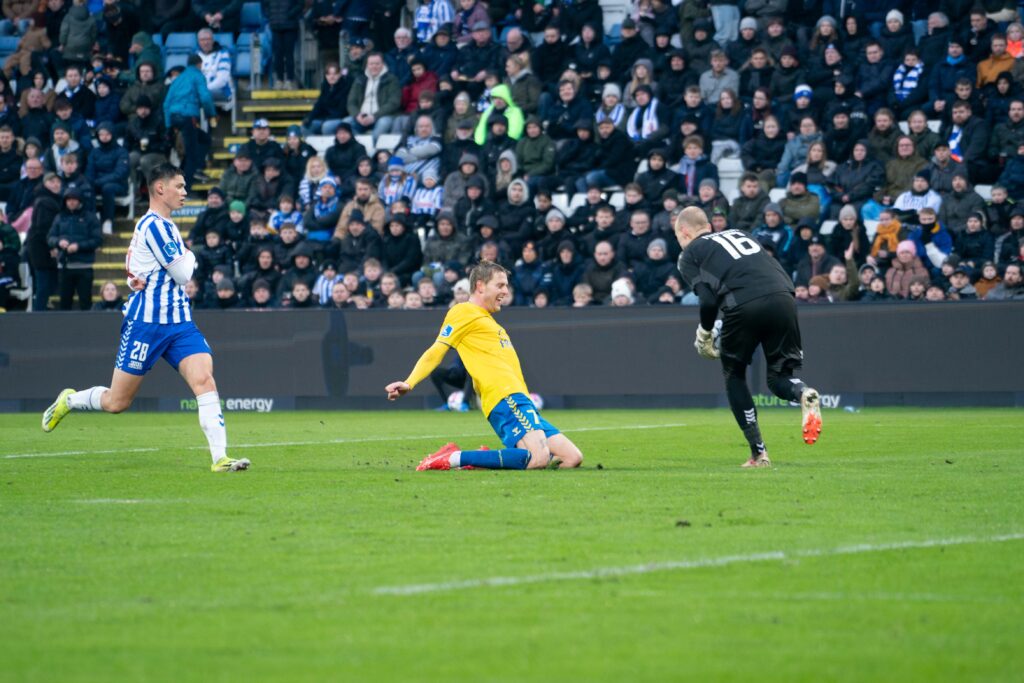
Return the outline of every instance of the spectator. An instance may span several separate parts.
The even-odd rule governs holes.
[[[35,22],[32,18],[36,4],[30,0],[16,0],[5,4],[4,11],[8,18],[0,22],[0,35],[13,35],[13,21],[19,21],[18,32],[24,35],[18,43],[17,50],[5,60],[3,68],[4,75],[9,80],[15,77],[15,69],[22,78],[31,75],[33,55],[47,52],[52,47],[41,12],[35,15]],[[23,15],[27,8],[28,16]]]
[[[615,250],[611,243],[604,241],[595,246],[593,259],[583,272],[581,281],[587,284],[592,288],[594,295],[594,300],[603,303],[610,299],[613,282],[624,276],[626,272],[625,266],[617,260]]]
[[[966,221],[965,231],[959,234],[956,239],[955,251],[961,259],[960,264],[978,271],[984,263],[990,261],[994,258],[994,240],[990,232],[986,229],[985,218],[982,212],[978,211],[970,214]]]
[[[371,180],[361,179],[356,182],[356,189],[354,197],[343,207],[335,230],[343,230],[350,219],[350,215],[358,209],[364,221],[368,223],[378,235],[383,235],[386,211],[384,204],[375,192]]]
[[[598,168],[587,173],[584,178],[577,180],[576,187],[578,192],[586,192],[588,184],[597,184],[603,186],[621,185],[628,182],[632,178],[634,170],[632,145],[625,133],[617,129],[612,121],[606,119],[598,124]]]
[[[893,77],[892,88],[888,97],[888,104],[898,118],[905,119],[910,112],[925,104],[928,98],[928,92],[927,85],[924,80],[925,64],[920,60],[917,52],[912,49],[903,53],[902,64],[896,68]]]
[[[60,47],[62,59],[66,65],[81,67],[87,66],[90,60],[92,48],[96,41],[98,35],[98,31],[95,19],[89,13],[84,0],[74,0],[73,6],[69,9],[60,26]]]
[[[61,310],[71,310],[74,298],[77,293],[80,310],[89,310],[92,305],[93,268],[96,250],[102,245],[102,235],[99,222],[91,212],[85,210],[82,195],[75,189],[69,189],[64,196],[64,207],[49,230],[48,245],[57,251],[58,279]]]
[[[50,171],[44,176],[43,183],[32,204],[32,217],[26,240],[26,248],[33,279],[33,294],[32,311],[47,311],[49,297],[56,290],[58,283],[58,263],[53,254],[57,252],[49,244],[49,233],[61,212],[61,195],[62,185],[60,177]]]
[[[805,253],[796,266],[796,271],[794,279],[797,284],[807,285],[816,276],[827,276],[834,266],[843,264],[836,258],[826,253],[824,242],[821,237],[815,234],[810,239]]]
[[[168,89],[164,104],[164,123],[168,130],[177,130],[183,138],[185,149],[185,156],[183,170],[187,188],[196,180],[208,180],[205,174],[196,175],[205,165],[210,143],[209,135],[197,127],[196,122],[202,112],[210,118],[212,125],[216,125],[216,109],[202,73],[197,67],[203,62],[197,54],[189,55],[187,68],[175,78]]]
[[[484,20],[474,20],[469,38],[456,55],[454,66],[450,74],[452,81],[459,84],[459,90],[467,90],[472,98],[479,97],[484,88],[483,82],[488,71],[497,72],[501,66],[500,61],[501,48],[492,39],[490,23]]]
[[[303,132],[307,135],[333,135],[344,118],[348,115],[347,100],[351,86],[351,80],[343,76],[340,67],[337,63],[332,62],[326,66],[318,97],[314,104],[312,109],[303,120]]]
[[[806,161],[808,149],[812,143],[822,140],[822,136],[813,117],[804,115],[799,124],[799,133],[785,144],[783,155],[776,168],[776,186],[785,187],[788,183],[789,177],[795,168]]]
[[[372,131],[374,140],[391,129],[395,116],[400,112],[401,94],[401,85],[397,77],[389,71],[380,52],[372,52],[367,57],[365,70],[357,76],[347,98],[347,108],[350,115],[342,120],[348,123],[357,134]]]
[[[12,189],[7,204],[6,211],[9,219],[19,232],[25,232],[31,220],[32,211],[25,211],[32,207],[37,191],[43,184],[43,176],[44,172],[41,160],[37,158],[29,158],[24,161],[24,176],[19,179]]]
[[[459,51],[451,40],[451,32],[447,24],[443,24],[436,32],[431,40],[425,43],[421,42],[420,54],[424,60],[427,70],[440,75],[445,74],[451,74],[455,66]]]
[[[1022,140],[1018,146],[1016,155],[1008,160],[999,178],[998,182],[1016,197],[1024,197],[1024,140]]]
[[[702,97],[706,105],[713,106],[718,104],[722,92],[727,89],[735,93],[740,91],[740,81],[738,73],[729,67],[729,58],[723,50],[715,49],[710,54],[711,68],[700,75],[699,84]]]
[[[807,191],[808,174],[801,172],[795,172],[791,176],[787,192],[781,203],[784,221],[788,224],[796,224],[805,218],[812,219],[816,225],[820,215],[820,202],[817,195]]]
[[[303,218],[303,223],[306,227],[308,238],[320,242],[325,242],[329,240],[339,220],[341,208],[337,194],[337,184],[331,176],[325,176],[316,185],[314,190],[311,185],[310,191],[315,193],[315,200],[310,203]]]
[[[963,42],[958,38],[950,37],[945,60],[936,62],[929,78],[929,108],[935,115],[944,117],[948,116],[955,96],[955,86],[960,79],[965,79],[974,84],[977,80],[977,73],[975,63],[971,62],[964,54]]]
[[[245,147],[238,149],[230,166],[225,170],[219,185],[228,203],[238,200],[246,202],[252,193],[252,188],[258,175],[253,167],[253,163],[250,152]]]
[[[120,312],[125,302],[119,292],[116,284],[112,281],[107,281],[101,286],[100,295],[100,300],[92,306],[92,311],[116,311]]]
[[[86,175],[93,188],[94,194],[101,196],[103,200],[101,215],[103,234],[110,235],[113,231],[113,222],[115,211],[115,199],[128,194],[129,154],[114,138],[113,126],[106,121],[97,126],[97,137],[98,145],[89,156],[86,171]],[[0,130],[0,148],[2,148],[2,130]]]
[[[930,173],[927,168],[923,168],[914,175],[910,189],[898,195],[895,200],[893,207],[901,217],[905,214],[912,214],[915,219],[917,214],[923,207],[928,207],[937,212],[941,206],[942,198],[933,190],[929,188],[930,178]]]
[[[971,103],[959,100],[952,106],[952,120],[943,126],[939,135],[949,143],[952,158],[966,163],[971,181],[975,183],[994,182],[999,170],[989,161],[986,155],[989,139],[989,126],[982,118],[973,115]]]
[[[978,298],[977,292],[970,282],[970,274],[967,266],[961,264],[956,267],[950,277],[950,286],[947,292],[947,299],[952,301],[971,300]]]
[[[959,234],[965,230],[968,216],[976,212],[984,212],[985,208],[984,200],[970,185],[965,174],[955,174],[952,181],[952,191],[945,195],[939,212],[939,219],[953,234]]]
[[[625,306],[630,306],[634,304],[635,300],[631,282],[628,278],[624,277],[613,282],[609,299],[609,305],[618,307]]]
[[[903,299],[908,297],[911,280],[917,277],[927,277],[927,272],[916,254],[916,248],[913,242],[904,239],[897,245],[896,258],[886,273],[886,288],[889,294],[895,297]]]
[[[501,84],[491,90],[491,102],[481,115],[474,134],[474,140],[478,145],[483,146],[488,142],[489,134],[494,123],[504,120],[507,134],[510,139],[514,141],[521,138],[524,128],[524,119],[522,110],[515,104],[508,86]]]
[[[324,160],[331,174],[337,179],[343,180],[352,175],[358,159],[367,155],[365,147],[354,138],[352,125],[346,121],[342,121],[335,130],[335,143],[326,151]]]
[[[568,79],[563,79],[558,84],[558,100],[547,106],[541,106],[541,117],[545,122],[548,134],[555,140],[569,139],[575,136],[575,123],[582,119],[590,119],[594,114],[589,101],[583,96],[575,83]]]
[[[286,0],[262,0],[261,3],[264,17],[272,34],[273,46],[273,65],[276,89],[291,90],[295,88],[295,54],[299,31],[299,22],[304,10],[304,4]]]
[[[984,298],[988,301],[1005,300],[1010,300],[1019,301],[1024,300],[1024,278],[1022,278],[1022,267],[1020,263],[1010,263],[1004,270],[1002,282],[990,290]]]
[[[526,114],[536,114],[539,109],[543,85],[539,78],[532,71],[529,53],[509,55],[505,62],[505,72],[507,76],[503,83],[508,86],[513,100],[522,110]]]
[[[543,131],[540,120],[535,116],[530,116],[525,125],[526,135],[518,141],[515,154],[519,168],[532,194],[547,187],[555,170],[555,144]]]

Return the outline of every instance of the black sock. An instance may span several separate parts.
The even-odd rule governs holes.
[[[767,451],[762,438],[758,422],[756,409],[744,376],[734,372],[729,372],[726,376],[726,387],[729,403],[735,418],[750,446],[753,458]]]
[[[799,402],[802,394],[806,386],[801,380],[790,375],[776,375],[768,377],[768,385],[771,391],[778,397],[791,402]]]

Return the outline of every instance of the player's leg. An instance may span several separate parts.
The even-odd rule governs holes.
[[[583,460],[583,455],[580,449],[569,439],[562,433],[552,435],[547,438],[548,446],[551,452],[553,460],[559,463],[559,468],[566,469],[579,467]]]
[[[767,383],[770,390],[777,396],[787,401],[800,403],[802,410],[802,429],[804,442],[811,446],[816,442],[822,430],[819,392],[808,386],[794,374],[801,369],[803,355],[795,302],[788,296],[772,297],[770,312],[766,317],[767,330],[762,341],[762,345],[767,365]]]
[[[130,407],[141,384],[143,376],[128,373],[115,368],[110,387],[96,386],[80,391],[68,388],[62,391],[54,402],[44,412],[42,422],[43,432],[50,432],[72,411],[98,411],[112,413],[120,413]]]
[[[227,435],[219,396],[213,373],[212,350],[193,322],[176,323],[171,340],[163,357],[179,372],[196,397],[200,427],[207,439],[213,464],[211,468],[214,472],[236,471],[247,469],[251,462],[247,459],[233,459],[227,456]]]
[[[184,357],[177,361],[177,369],[196,397],[200,427],[207,439],[211,455],[213,471],[234,471],[247,469],[250,463],[247,459],[233,460],[226,455],[227,443],[226,429],[219,396],[213,374],[213,366],[212,355],[208,352],[199,352]]]
[[[750,308],[732,310],[724,317],[720,340],[722,369],[725,379],[727,398],[735,419],[750,447],[750,458],[744,463],[744,467],[763,466],[770,466],[766,448],[761,434],[756,411],[746,377],[748,367],[759,342],[757,322]]]
[[[722,356],[722,364],[728,401],[735,418],[750,447],[750,458],[744,465],[745,467],[764,466],[771,465],[757,419],[757,412],[746,379],[747,365],[734,359]]]

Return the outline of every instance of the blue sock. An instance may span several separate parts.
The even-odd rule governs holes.
[[[488,450],[462,451],[460,458],[460,467],[471,466],[486,469],[512,469],[521,470],[526,469],[531,459],[529,451],[525,449],[513,448],[508,448],[500,450]]]

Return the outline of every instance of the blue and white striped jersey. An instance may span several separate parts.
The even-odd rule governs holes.
[[[137,223],[126,258],[126,269],[130,275],[146,279],[147,284],[144,290],[133,292],[122,311],[126,318],[147,323],[168,324],[192,321],[189,299],[183,288],[174,281],[167,269],[170,265],[184,256],[186,248],[177,226],[150,209]]]

